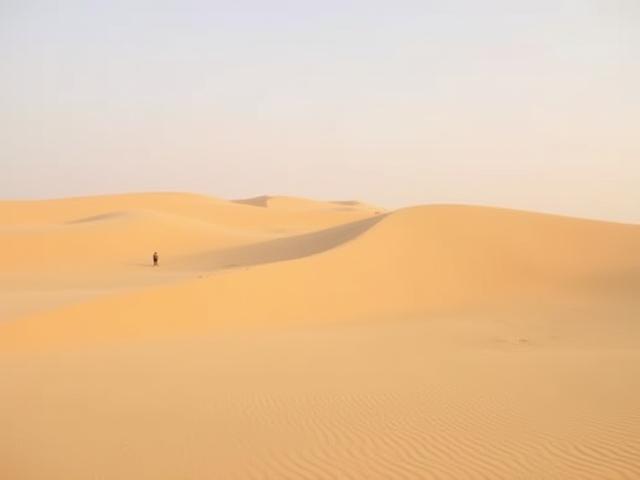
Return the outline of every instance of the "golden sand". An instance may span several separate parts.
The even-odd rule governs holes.
[[[494,208],[437,205],[387,211],[356,202],[323,202],[287,197],[267,197],[230,201],[195,195],[165,193],[93,197],[31,202],[0,202],[0,478],[9,480],[162,479],[640,479],[640,226],[600,222]],[[151,266],[152,251],[160,252],[160,267]]]

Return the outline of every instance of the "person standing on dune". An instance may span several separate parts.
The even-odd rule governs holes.
[[[157,252],[154,252],[153,257],[153,263],[154,267],[158,266],[158,263],[159,257]]]

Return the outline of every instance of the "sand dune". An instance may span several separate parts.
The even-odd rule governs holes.
[[[183,277],[180,271],[149,272],[141,267],[149,266],[151,252],[158,250],[169,263],[182,257],[224,248],[229,249],[320,229],[368,217],[371,212],[355,210],[346,211],[284,212],[253,208],[218,199],[186,194],[133,194],[27,202],[0,202],[0,322],[16,314],[22,314],[77,300],[134,287],[162,284]]]
[[[7,433],[0,437],[0,469],[12,479],[157,478],[637,478],[640,474],[640,227],[500,209],[463,206],[423,206],[388,212],[356,202],[323,202],[287,197],[262,197],[234,202],[186,194],[138,194],[33,202],[0,202],[0,370],[6,392],[0,401],[0,421]],[[161,251],[161,267],[149,267],[148,258],[153,249]]]

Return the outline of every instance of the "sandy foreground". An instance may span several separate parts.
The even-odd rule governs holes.
[[[508,210],[465,206],[421,206],[390,212],[355,202],[322,202],[284,197],[265,197],[236,201],[186,194],[159,193],[0,203],[0,478],[4,480],[187,479],[640,479],[640,227]],[[160,252],[160,266],[154,269],[150,260],[154,250]]]

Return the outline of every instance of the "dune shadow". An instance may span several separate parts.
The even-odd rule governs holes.
[[[100,221],[113,219],[119,217],[126,215],[124,212],[109,212],[107,213],[101,214],[77,219],[65,222],[69,225],[97,222]]]
[[[178,263],[186,267],[201,270],[219,270],[291,260],[321,253],[330,250],[346,243],[356,238],[382,220],[387,215],[379,215],[361,220],[314,232],[224,249],[211,251],[185,257]]]
[[[233,200],[233,203],[241,204],[258,207],[262,207],[264,208],[268,207],[268,203],[271,197],[266,195],[256,197],[244,199],[239,199]]]

